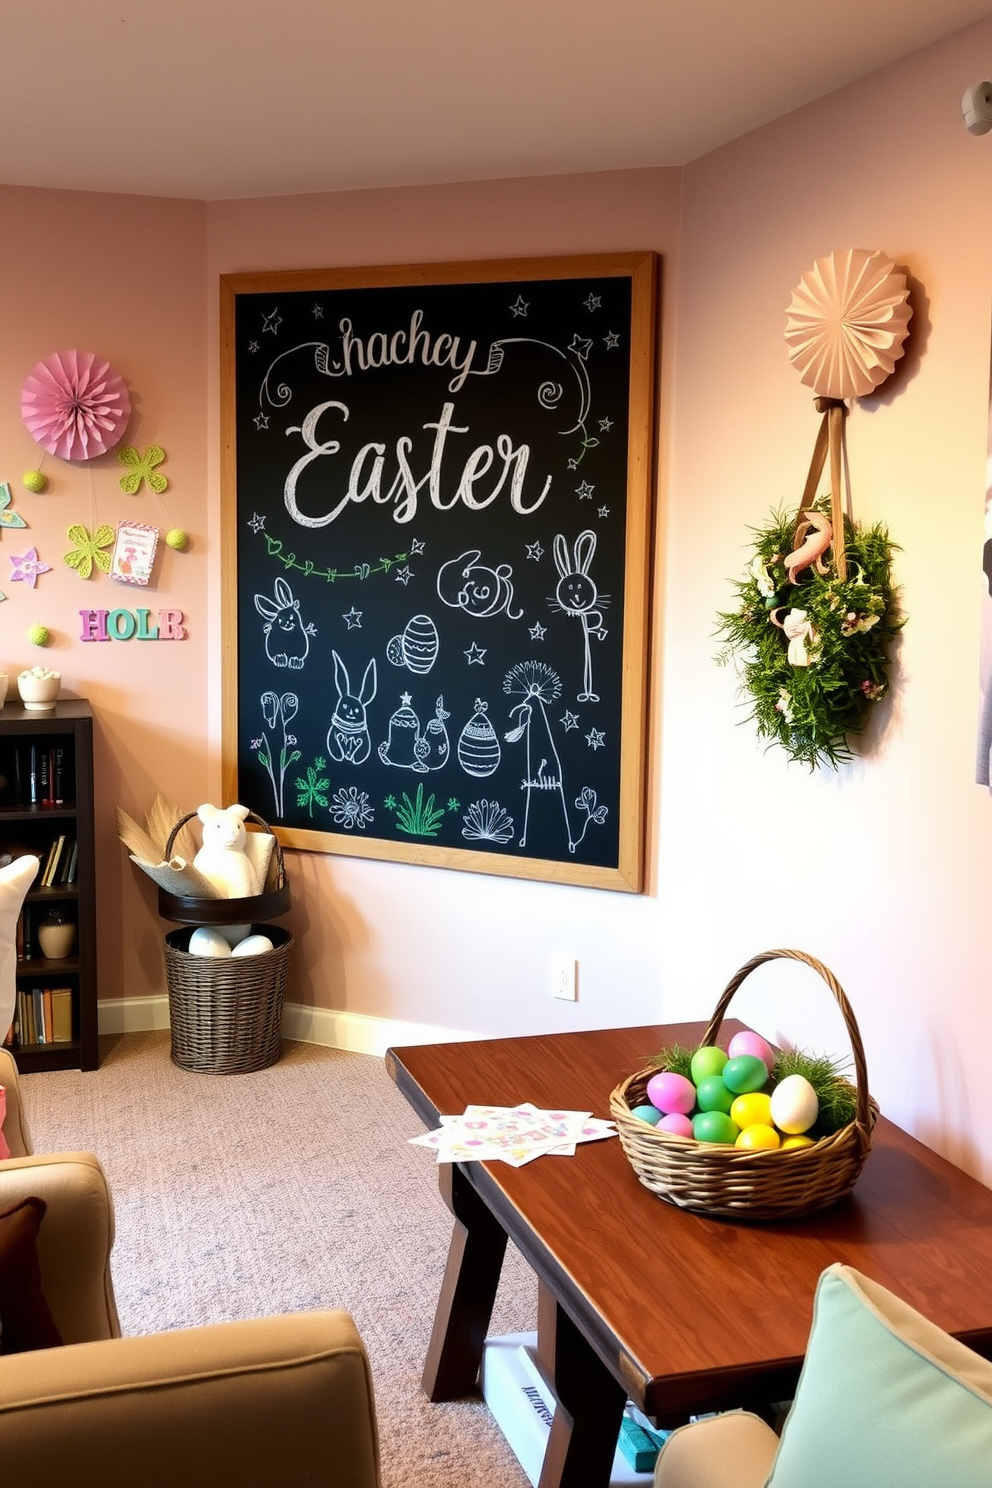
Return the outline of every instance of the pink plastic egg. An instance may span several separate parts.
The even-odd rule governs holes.
[[[677,1073],[669,1072],[659,1072],[648,1080],[646,1090],[648,1100],[665,1114],[687,1114],[693,1110],[696,1099],[696,1091],[692,1082]]]
[[[691,1138],[693,1134],[693,1124],[688,1116],[680,1113],[671,1113],[661,1117],[657,1124],[656,1130],[667,1132],[674,1135]]]
[[[770,1073],[775,1061],[775,1055],[769,1043],[757,1033],[747,1030],[737,1033],[733,1036],[728,1047],[729,1058],[745,1055],[755,1056],[763,1061]]]

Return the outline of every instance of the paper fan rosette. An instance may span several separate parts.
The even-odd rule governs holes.
[[[841,399],[865,396],[881,384],[892,372],[903,351],[912,312],[906,278],[883,252],[848,248],[817,259],[795,288],[788,309],[785,335],[791,362],[801,374],[801,381],[822,396]]]
[[[21,393],[21,417],[32,436],[45,451],[67,461],[86,462],[113,449],[123,436],[131,411],[130,399],[123,378],[108,362],[91,353],[73,349],[54,353],[37,364],[23,383]]]

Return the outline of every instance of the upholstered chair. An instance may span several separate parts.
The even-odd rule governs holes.
[[[373,1389],[367,1355],[351,1316],[342,1311],[309,1312],[129,1338],[121,1338],[110,1265],[114,1234],[113,1206],[104,1171],[95,1156],[81,1152],[33,1155],[16,1066],[7,1051],[0,1049],[0,1083],[6,1090],[7,1112],[3,1130],[12,1156],[0,1162],[0,1460],[5,1480],[30,1482],[33,1488],[176,1488],[284,1488],[298,1483],[336,1488],[379,1488],[379,1455]]]

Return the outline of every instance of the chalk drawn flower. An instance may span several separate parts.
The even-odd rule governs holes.
[[[18,556],[12,555],[10,560],[13,566],[11,581],[24,581],[34,590],[38,575],[51,571],[50,565],[44,563],[39,560],[36,548],[32,547],[22,555]]]
[[[46,451],[68,461],[88,461],[113,449],[123,435],[131,412],[130,400],[123,379],[108,362],[99,360],[93,353],[68,350],[55,353],[38,363],[23,383],[21,393],[21,416],[32,437]]]
[[[472,804],[463,819],[465,823],[461,835],[468,840],[490,841],[501,844],[508,842],[513,837],[513,820],[498,802],[482,799]]]
[[[324,793],[329,785],[329,778],[321,774],[326,767],[326,761],[321,757],[316,757],[313,765],[307,767],[305,777],[297,777],[295,782],[297,790],[297,806],[307,806],[312,819],[314,804],[327,808],[328,800]]]
[[[136,494],[139,490],[142,480],[146,481],[150,489],[157,494],[161,494],[168,488],[168,479],[153,468],[162,463],[166,457],[165,451],[157,445],[150,445],[143,458],[135,447],[128,446],[118,452],[118,459],[121,464],[130,467],[129,473],[119,478],[119,486],[125,494]]]
[[[356,827],[363,830],[374,818],[374,814],[370,806],[367,793],[354,786],[340,788],[333,796],[330,808],[334,823],[349,830]]]
[[[103,573],[109,573],[111,566],[111,554],[103,550],[113,546],[116,540],[115,530],[107,524],[102,524],[92,536],[86,527],[76,524],[68,528],[68,538],[75,546],[71,551],[63,555],[63,560],[66,565],[78,572],[81,578],[88,579],[92,575],[94,563]]]

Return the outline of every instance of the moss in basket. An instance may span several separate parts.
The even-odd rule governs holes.
[[[675,1073],[681,1075],[685,1078],[691,1080],[691,1061],[696,1049],[687,1048],[679,1044],[666,1047],[648,1059],[648,1064],[660,1071]]]
[[[842,1062],[823,1055],[814,1055],[806,1051],[787,1048],[778,1052],[770,1080],[773,1086],[788,1076],[797,1074],[809,1081],[817,1095],[819,1107],[817,1119],[809,1134],[815,1138],[833,1134],[855,1119],[857,1100],[857,1089],[841,1074]]]

